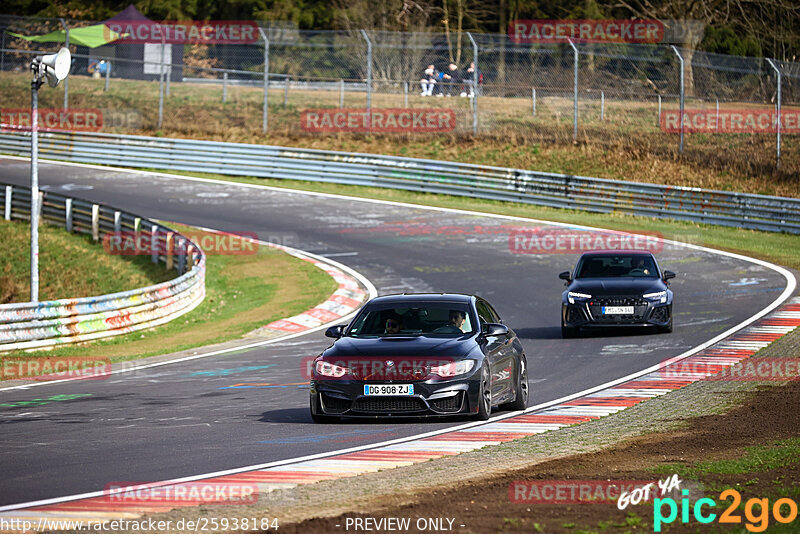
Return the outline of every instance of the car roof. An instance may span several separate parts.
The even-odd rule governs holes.
[[[419,302],[423,301],[457,303],[469,304],[474,297],[471,295],[452,293],[405,293],[401,294],[395,294],[380,296],[371,300],[369,304],[381,304],[396,303],[400,304],[410,302]]]
[[[648,251],[636,250],[620,250],[611,249],[607,250],[600,250],[585,252],[581,255],[583,256],[614,255],[641,255],[652,256],[652,253]]]

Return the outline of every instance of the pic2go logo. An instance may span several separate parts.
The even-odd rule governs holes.
[[[751,532],[763,532],[768,528],[770,519],[770,512],[775,520],[780,523],[787,524],[792,522],[797,518],[798,507],[796,502],[788,498],[777,499],[770,508],[768,498],[751,498],[745,503],[744,514],[747,521],[745,528]],[[711,523],[717,518],[717,514],[705,509],[716,508],[717,504],[712,498],[700,498],[691,507],[688,497],[688,490],[683,490],[680,509],[682,523],[687,525],[690,521],[690,511],[698,523],[706,524]],[[653,503],[654,509],[654,532],[661,532],[663,524],[672,524],[677,519],[679,508],[675,500],[671,498],[656,498]],[[722,501],[732,500],[730,504],[720,516],[718,522],[722,524],[742,524],[742,517],[736,512],[742,501],[740,492],[730,488],[720,493],[719,498]],[[665,506],[669,510],[665,516]]]

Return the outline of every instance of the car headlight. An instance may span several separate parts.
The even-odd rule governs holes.
[[[443,378],[448,378],[468,373],[474,368],[475,362],[476,361],[468,359],[431,367],[429,373],[437,375]]]
[[[643,298],[649,300],[655,300],[665,304],[667,295],[666,291],[660,291],[658,292],[648,293],[643,295]]]
[[[571,291],[569,292],[568,293],[568,300],[570,304],[574,304],[576,299],[583,300],[590,299],[593,297],[589,294],[586,294],[577,292],[573,292]]]
[[[318,374],[322,376],[329,377],[338,378],[343,376],[349,372],[348,368],[340,366],[324,361],[317,361],[315,365],[315,369]]]

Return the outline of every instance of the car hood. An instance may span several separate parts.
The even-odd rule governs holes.
[[[645,293],[657,292],[665,290],[666,286],[660,279],[632,277],[616,277],[612,278],[603,278],[581,279],[574,280],[567,290],[572,291],[590,294],[594,297],[603,296],[633,295],[640,296]]]
[[[329,348],[323,352],[323,357],[346,357],[350,356],[393,357],[405,356],[414,357],[439,357],[443,356],[456,357],[464,356],[476,345],[474,340],[469,334],[455,338],[444,338],[419,336],[371,338],[360,338],[344,337],[339,339]]]

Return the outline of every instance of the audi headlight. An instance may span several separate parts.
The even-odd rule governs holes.
[[[339,378],[343,376],[349,372],[349,368],[340,366],[324,361],[317,361],[315,367],[316,372],[320,375],[327,377]]]
[[[568,301],[570,304],[574,304],[576,299],[579,300],[585,300],[593,298],[590,294],[587,294],[576,292],[569,291],[568,294]]]
[[[437,375],[443,378],[449,378],[465,374],[471,371],[474,367],[476,361],[468,359],[430,367],[430,373]]]
[[[643,298],[647,300],[652,300],[659,301],[661,304],[666,302],[667,295],[666,291],[661,291],[657,292],[649,293],[643,295]]]

